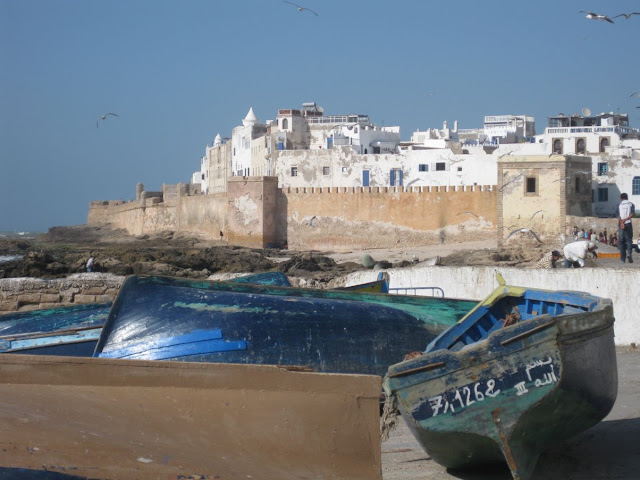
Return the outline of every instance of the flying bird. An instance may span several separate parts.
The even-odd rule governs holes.
[[[589,11],[580,11],[580,13],[584,13],[588,14],[584,17],[592,20],[601,20],[606,21],[613,24],[614,23],[611,18],[605,15],[599,14]]]
[[[100,116],[96,123],[97,128],[98,128],[99,122],[100,120],[104,120],[110,115],[117,117],[119,117],[120,116],[114,113],[107,113],[101,116]]]
[[[501,192],[503,191],[506,186],[514,182],[519,178],[523,176],[522,174],[519,174],[511,180],[504,184],[503,185],[499,190]]]
[[[476,214],[472,212],[468,211],[465,211],[458,214],[459,215],[460,215],[464,213],[465,214],[472,215],[476,217],[477,218],[478,218],[480,217]]]
[[[531,234],[539,243],[542,243],[538,236],[533,230],[526,228],[521,228],[510,232],[510,233],[505,239],[502,243],[506,243],[509,238],[513,235],[517,233],[527,234]]]
[[[304,7],[301,6],[295,3],[284,0],[282,1],[285,3],[290,4],[296,6],[299,12],[308,11],[312,13],[317,16],[319,15],[314,11],[308,8]]]
[[[628,20],[632,15],[640,15],[640,12],[633,12],[629,13],[623,13],[615,16],[612,18],[615,18],[623,16]]]
[[[538,213],[544,212],[543,211],[545,210],[539,210],[535,212],[530,218],[531,221]]]
[[[637,94],[639,98],[640,96],[640,91],[635,91],[637,92],[634,92],[629,96],[630,98],[636,96]]]

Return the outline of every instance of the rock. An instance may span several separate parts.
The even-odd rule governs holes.
[[[363,267],[368,268],[370,269],[374,267],[376,263],[374,259],[368,254],[364,254],[361,258],[361,263]]]

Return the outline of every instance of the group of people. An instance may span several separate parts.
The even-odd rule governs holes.
[[[576,225],[573,230],[573,235],[576,242],[567,244],[563,250],[563,255],[557,250],[550,251],[537,262],[536,267],[541,268],[556,268],[558,260],[564,255],[564,268],[579,268],[585,266],[585,260],[590,253],[597,259],[597,242],[619,247],[621,263],[633,263],[632,253],[633,249],[640,254],[640,237],[635,244],[633,238],[633,232],[632,219],[635,213],[635,205],[629,201],[627,193],[622,193],[620,197],[621,201],[615,210],[618,221],[618,234],[611,234],[608,238],[606,229],[597,235],[591,228],[587,233],[584,229],[579,231]]]
[[[592,228],[587,231],[583,229],[578,230],[578,226],[574,226],[572,234],[576,241],[584,239],[586,241],[592,241],[610,245],[613,246],[618,246],[618,235],[615,233],[608,234],[606,227],[603,232],[596,233]]]

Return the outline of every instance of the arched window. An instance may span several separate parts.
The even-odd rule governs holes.
[[[604,153],[607,146],[608,147],[610,144],[610,142],[608,137],[602,137],[600,140],[600,145],[599,152]]]
[[[633,178],[632,183],[632,195],[640,195],[640,176],[637,176]]]
[[[576,139],[576,153],[580,154],[584,154],[586,151],[586,142],[584,138],[580,138]]]
[[[282,128],[286,130],[287,128],[288,130],[288,119],[284,118],[286,119],[283,119],[282,124]]]
[[[556,138],[558,139],[554,139],[552,144],[553,148],[553,153],[556,154],[562,154],[563,152],[563,144],[562,139]]]

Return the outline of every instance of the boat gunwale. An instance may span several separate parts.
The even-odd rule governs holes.
[[[487,337],[475,342],[455,351],[444,348],[428,352],[423,355],[400,362],[390,366],[383,382],[384,389],[388,395],[440,377],[470,368],[470,365],[464,365],[462,358],[483,351],[485,356],[490,352],[489,344],[498,343],[503,347],[521,339],[525,336],[537,333],[548,328],[556,327],[556,336],[558,343],[567,344],[574,343],[570,339],[576,337],[583,337],[595,334],[602,335],[614,326],[615,319],[613,315],[612,302],[608,299],[600,299],[604,301],[591,311],[579,312],[556,316],[545,314],[500,329],[490,333]],[[574,322],[587,315],[602,315],[607,309],[611,309],[611,314],[604,324],[594,326],[585,330],[563,334],[561,322]],[[482,361],[487,362],[513,355],[534,346],[547,342],[547,338],[541,338],[535,342],[529,342],[518,348],[497,351]],[[507,335],[504,332],[521,328],[523,324],[531,322],[542,323],[539,325],[531,326],[523,332],[503,341],[497,340],[496,336]],[[391,381],[396,378],[412,374],[421,376],[409,384],[405,384],[392,389],[387,379]],[[429,361],[428,365],[413,367],[399,370],[400,366],[418,363],[425,363]],[[459,366],[454,370],[446,370],[447,364],[451,365],[451,359]],[[540,322],[549,318],[553,319],[545,324]],[[422,374],[428,373],[431,377],[426,379]],[[581,341],[576,338],[575,342]]]

